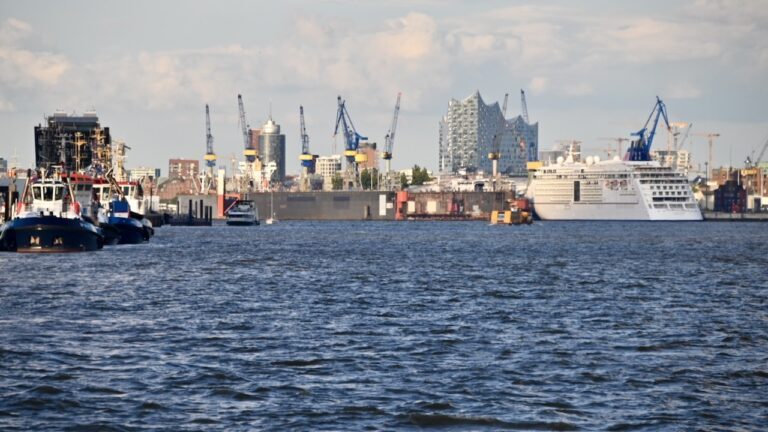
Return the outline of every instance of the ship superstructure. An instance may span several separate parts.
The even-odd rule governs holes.
[[[555,164],[542,167],[535,172],[527,194],[533,198],[537,215],[543,220],[644,220],[695,221],[703,218],[687,179],[683,173],[654,161],[623,161],[617,158],[607,161],[602,161],[595,157],[587,157],[585,162],[575,162],[570,154],[567,159],[560,157]]]

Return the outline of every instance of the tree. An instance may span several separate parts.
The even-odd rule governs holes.
[[[417,165],[414,165],[412,172],[413,172],[412,177],[412,183],[410,184],[417,185],[422,185],[430,180],[431,180],[429,176],[428,172],[426,168],[421,168]]]
[[[404,189],[408,187],[408,182],[407,177],[405,173],[401,173],[400,178],[400,183],[401,189]]]
[[[339,173],[335,173],[331,180],[332,182],[332,189],[335,190],[342,190],[343,186],[343,179]]]
[[[363,189],[369,189],[373,190],[378,188],[378,170],[374,169],[364,169],[360,175],[360,179],[361,185]]]

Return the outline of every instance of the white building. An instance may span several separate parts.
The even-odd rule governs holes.
[[[323,190],[332,190],[332,178],[337,174],[342,175],[342,155],[332,155],[330,156],[321,156],[317,158],[315,171],[317,175],[323,176]]]
[[[160,169],[158,168],[139,167],[129,170],[129,181],[138,181],[144,178],[152,178],[156,181],[160,176]]]

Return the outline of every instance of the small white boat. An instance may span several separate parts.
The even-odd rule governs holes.
[[[250,226],[255,225],[259,225],[258,210],[253,201],[247,200],[237,200],[226,213],[226,224],[229,225]]]

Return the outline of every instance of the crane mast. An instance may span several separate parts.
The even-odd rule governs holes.
[[[498,160],[500,157],[500,146],[506,120],[506,114],[509,94],[505,93],[502,111],[502,119],[494,135],[492,143],[492,151],[488,154],[488,158],[492,161],[493,188],[495,189],[495,183],[498,172]]]
[[[529,124],[530,123],[528,113],[527,104],[525,95],[524,90],[521,89],[521,111],[524,122]],[[506,105],[506,99],[505,101],[505,107]]]
[[[391,162],[393,151],[393,147],[399,114],[401,97],[401,92],[398,92],[391,126],[385,138],[385,148],[382,157],[385,161],[385,170],[387,182],[387,188],[392,189]]]
[[[205,107],[206,123],[206,153],[204,157],[208,170],[201,184],[201,193],[207,193],[213,185],[213,170],[216,164],[216,156],[213,149],[213,138],[211,130],[209,106],[207,103]]]
[[[253,146],[251,142],[250,135],[250,128],[247,122],[242,97],[239,93],[238,96],[239,118],[241,124],[243,137],[244,147],[244,155],[247,162],[251,163],[255,162],[258,152]]]
[[[301,177],[302,181],[301,186],[304,191],[310,190],[309,174],[315,173],[315,163],[317,156],[310,153],[309,146],[309,137],[306,131],[303,106],[300,106],[300,133],[302,150],[299,156],[302,168]]]

